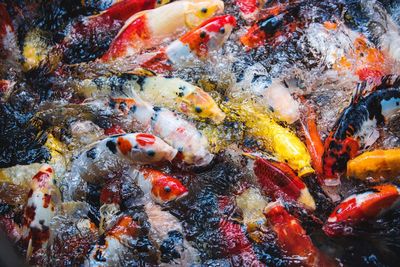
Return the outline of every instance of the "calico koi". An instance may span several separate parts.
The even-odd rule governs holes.
[[[71,178],[78,182],[76,178],[81,178],[88,182],[103,182],[109,177],[119,173],[124,166],[147,164],[165,161],[172,161],[178,152],[159,138],[151,134],[143,133],[132,133],[108,137],[100,141],[93,144],[90,148],[86,150],[72,163],[71,174]]]
[[[201,24],[170,44],[159,52],[147,54],[145,54],[138,59],[138,64],[142,67],[159,72],[165,71],[193,64],[193,59],[198,59],[203,60],[209,57],[210,51],[217,51],[223,44],[227,40],[236,24],[236,19],[230,15],[225,15],[212,18],[205,21]]]
[[[132,95],[131,91],[133,91],[143,99],[155,105],[177,110],[183,113],[196,118],[209,118],[216,123],[220,123],[224,120],[225,116],[211,96],[202,89],[183,80],[178,78],[157,76],[153,73],[148,71],[137,71],[133,73],[128,73],[107,77],[98,77],[94,79],[87,79],[78,82],[74,85],[77,89],[78,94],[82,94],[86,98],[94,97],[100,95],[108,96],[113,91],[119,90],[121,94]]]
[[[338,185],[340,182],[339,175],[345,171],[347,162],[356,156],[359,150],[367,148],[373,144],[379,137],[379,133],[376,127],[383,124],[394,114],[400,109],[400,79],[397,78],[392,81],[393,76],[388,76],[383,79],[381,84],[373,88],[371,93],[365,96],[362,95],[363,85],[359,86],[350,104],[342,113],[325,141],[324,148],[323,162],[324,166],[325,185],[330,186]]]
[[[142,100],[136,93],[132,91],[129,96],[122,94],[115,93],[111,100],[110,106],[117,110],[121,111],[125,115],[127,120],[132,122],[132,127],[142,127],[144,131],[149,132],[160,137],[167,143],[181,153],[183,162],[189,164],[193,164],[197,166],[203,166],[209,164],[214,156],[208,150],[208,140],[196,129],[194,125],[181,118],[176,114],[166,109],[154,106]]]
[[[219,0],[204,0],[202,1],[179,1],[154,9],[144,11],[137,13],[129,18],[119,32],[111,44],[107,52],[102,56],[101,61],[105,62],[125,58],[129,56],[134,56],[143,50],[159,46],[166,39],[170,39],[175,37],[180,33],[184,32],[198,26],[205,20],[218,13],[222,12],[224,8],[223,2]]]

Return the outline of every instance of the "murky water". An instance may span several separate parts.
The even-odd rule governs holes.
[[[118,66],[107,66],[91,62],[103,54],[121,27],[121,23],[99,24],[91,34],[97,38],[82,41],[79,34],[71,35],[71,24],[84,21],[85,16],[94,15],[109,5],[106,0],[100,8],[92,1],[4,1],[15,29],[16,47],[6,51],[0,63],[0,79],[10,81],[14,86],[1,93],[0,108],[0,179],[2,184],[0,203],[1,227],[9,217],[17,224],[22,225],[25,198],[31,173],[37,172],[38,166],[29,164],[48,162],[53,165],[64,199],[69,199],[67,174],[73,161],[88,145],[105,137],[104,131],[118,120],[105,111],[89,114],[73,105],[66,109],[63,105],[83,102],[71,84],[83,77],[119,71]],[[259,189],[252,168],[252,159],[242,156],[243,151],[265,151],[263,142],[246,131],[245,123],[228,114],[227,119],[218,127],[207,120],[197,121],[182,114],[209,138],[210,150],[216,154],[209,166],[197,167],[181,165],[173,163],[155,167],[176,177],[190,190],[186,197],[161,205],[160,216],[166,220],[173,214],[181,228],[183,236],[170,234],[167,238],[158,240],[152,233],[152,223],[157,224],[157,219],[149,218],[146,206],[151,201],[129,177],[125,168],[106,185],[90,184],[80,187],[84,207],[66,208],[65,214],[59,214],[51,221],[52,241],[48,249],[40,252],[38,264],[74,266],[83,264],[94,245],[104,239],[101,232],[93,232],[82,221],[93,224],[101,229],[102,219],[100,208],[104,203],[104,187],[109,188],[111,198],[118,199],[120,207],[111,217],[110,223],[123,214],[129,214],[139,223],[137,237],[123,244],[124,251],[117,262],[123,266],[140,266],[172,263],[181,257],[173,244],[186,241],[197,253],[195,262],[181,260],[181,265],[228,266],[248,266],[259,263],[269,266],[302,266],[296,259],[284,256],[274,233],[266,228],[252,232],[246,228],[244,212],[236,203],[236,198],[249,188]],[[282,35],[278,44],[269,43],[251,51],[240,44],[240,38],[250,25],[240,18],[238,6],[232,1],[225,1],[225,12],[238,18],[238,24],[222,48],[212,52],[206,62],[195,61],[191,67],[180,68],[166,73],[204,88],[222,108],[232,100],[254,98],[258,104],[265,103],[257,97],[258,91],[276,80],[283,81],[291,94],[308,99],[317,113],[317,122],[322,138],[326,137],[343,109],[349,105],[353,92],[359,81],[356,58],[352,66],[332,64],[332,57],[352,54],[358,51],[351,37],[363,34],[370,45],[379,47],[377,28],[382,21],[381,11],[393,19],[392,31],[400,29],[400,2],[393,0],[382,0],[385,10],[374,9],[375,1],[350,0],[334,1],[266,1],[267,7],[280,3],[300,7],[295,30],[288,35]],[[319,186],[313,174],[304,180],[316,202],[316,210],[311,213],[288,204],[288,210],[298,218],[317,249],[328,259],[328,266],[398,266],[400,261],[400,210],[392,211],[382,217],[358,225],[353,236],[328,238],[320,228],[335,206]],[[381,136],[372,148],[399,147],[399,127],[396,116],[381,131]],[[368,184],[344,178],[337,193],[343,198],[366,189]],[[24,52],[31,47],[42,47],[44,55],[36,66],[30,68]],[[381,64],[384,74],[400,74],[399,61],[388,60]],[[334,21],[339,29],[336,35],[329,35],[321,25],[327,21]],[[16,242],[15,247],[22,259],[28,249],[23,242]],[[279,122],[301,136],[299,123],[290,124]],[[89,120],[98,126],[71,127],[75,123]],[[18,183],[9,174],[21,173]],[[262,195],[264,202],[272,201],[271,196]],[[49,138],[57,140],[56,146],[49,145]],[[38,33],[38,38],[26,38],[33,32]],[[28,165],[27,172],[17,165]],[[81,23],[80,27],[85,29],[86,23]],[[82,7],[83,2],[92,3]]]

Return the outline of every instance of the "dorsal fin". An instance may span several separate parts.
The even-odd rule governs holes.
[[[126,73],[128,73],[133,74],[139,76],[144,76],[151,77],[149,76],[154,76],[158,75],[154,72],[150,70],[143,68],[136,68],[133,70]]]
[[[351,105],[358,103],[359,100],[363,97],[363,93],[367,85],[366,81],[361,83],[357,84],[357,86],[353,93],[351,103]]]
[[[381,82],[379,85],[377,85],[370,90],[372,91],[383,90],[392,87],[400,87],[400,76],[394,75],[387,75],[382,77]]]

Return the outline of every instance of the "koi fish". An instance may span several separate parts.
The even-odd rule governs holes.
[[[267,206],[267,202],[261,194],[259,190],[255,188],[249,188],[242,193],[236,197],[235,201],[237,206],[242,212],[243,219],[243,223],[246,227],[246,231],[251,239],[255,242],[259,243],[262,242],[262,236],[265,232],[266,219],[262,212],[263,212],[263,208]]]
[[[352,159],[347,162],[347,176],[350,178],[365,179],[374,181],[378,181],[384,179],[390,179],[395,177],[399,177],[400,173],[400,148],[392,148],[394,149],[380,150],[375,150],[364,153]]]
[[[86,79],[78,82],[74,85],[78,93],[83,95],[87,98],[94,97],[98,95],[108,95],[113,91],[118,90],[122,95],[131,96],[133,91],[143,99],[155,105],[177,110],[192,117],[199,118],[209,118],[216,123],[220,123],[224,120],[225,115],[220,109],[211,96],[202,89],[183,80],[176,78],[157,76],[151,72],[138,71],[135,73],[127,73],[119,75],[107,77],[100,77],[93,79]]]
[[[264,266],[258,259],[254,251],[252,245],[241,228],[241,225],[229,219],[225,216],[222,216],[220,220],[218,229],[220,233],[223,242],[223,246],[222,250],[227,257],[232,257],[232,261],[236,263],[232,265],[245,266]],[[221,197],[218,202],[220,211],[223,211],[228,203],[226,197]]]
[[[170,44],[159,52],[155,53],[145,54],[137,60],[139,65],[144,68],[159,72],[170,70],[182,66],[193,64],[193,59],[197,59],[204,60],[208,57],[210,52],[218,50],[228,38],[236,24],[236,19],[230,15],[225,15],[212,18],[205,21],[201,24]]]
[[[339,175],[345,171],[347,162],[351,159],[355,157],[360,149],[369,148],[379,137],[379,133],[376,127],[384,123],[394,114],[400,109],[400,78],[392,80],[393,76],[388,76],[382,79],[382,83],[372,89],[372,93],[365,96],[362,95],[365,84],[359,86],[349,106],[344,110],[339,118],[336,122],[333,129],[325,140],[323,160],[325,177],[324,181],[325,185],[330,186],[338,185],[340,182]]]
[[[153,241],[154,239],[160,251],[160,258],[159,260],[161,265],[165,264],[183,266],[188,266],[200,263],[199,262],[199,252],[193,247],[190,244],[185,238],[183,229],[181,223],[172,215],[168,212],[162,210],[160,206],[152,203],[147,203],[145,206],[145,210],[148,217],[148,220],[151,226],[149,235]]]
[[[260,6],[261,8],[266,1],[262,0],[260,1],[258,0],[235,0],[236,4],[239,8],[240,14],[243,19],[247,21],[254,21],[258,16],[260,12]]]
[[[110,106],[116,110],[120,111],[126,116],[127,120],[131,120],[133,127],[140,127],[144,130],[160,137],[167,143],[179,151],[183,161],[188,164],[193,164],[197,166],[203,166],[209,164],[214,156],[208,151],[208,141],[191,123],[181,118],[176,114],[166,109],[153,106],[143,100],[132,90],[129,97],[123,94],[119,95],[115,94],[111,100]]]
[[[86,150],[72,163],[71,174],[72,183],[81,177],[86,181],[94,183],[99,182],[104,182],[107,178],[121,171],[122,166],[147,164],[165,161],[171,161],[177,155],[177,150],[173,148],[157,137],[151,134],[143,133],[132,133],[109,137],[93,144],[90,148]]]
[[[174,37],[178,34],[196,27],[205,20],[211,17],[215,14],[223,11],[224,5],[222,1],[218,0],[195,1],[197,2],[185,1],[179,1],[154,9],[144,11],[137,13],[129,18],[119,32],[111,44],[107,52],[102,56],[101,61],[105,62],[130,56],[134,56],[143,50],[159,46],[165,39]]]
[[[56,205],[61,201],[59,191],[55,184],[54,177],[54,170],[48,165],[43,165],[37,174],[32,178],[30,187],[31,187],[28,198],[23,217],[22,238],[24,240],[28,243],[27,259],[31,259],[31,256],[38,251],[46,248],[50,237],[50,221],[55,214]]]
[[[350,72],[357,76],[361,81],[372,80],[378,80],[386,73],[388,73],[387,59],[382,52],[370,42],[364,35],[349,28],[342,24],[332,21],[326,21],[323,23],[311,23],[305,31],[308,43],[312,50],[317,51],[316,55],[323,58],[325,64],[340,74]]]
[[[137,182],[140,187],[145,194],[151,193],[152,198],[154,199],[156,203],[161,204],[179,199],[185,197],[188,193],[187,189],[178,179],[157,170],[148,168],[141,168],[140,171],[141,175],[138,175]]]
[[[244,73],[243,78],[233,87],[242,90],[238,92],[233,92],[236,94],[245,94],[242,92],[250,92],[249,98],[255,96],[254,98],[256,102],[268,108],[277,120],[288,122],[286,123],[291,124],[298,120],[300,116],[299,107],[299,103],[294,99],[289,90],[279,79],[273,79],[270,83],[270,78],[266,76],[267,71],[262,64],[257,63],[247,68]]]
[[[269,204],[263,211],[268,223],[276,235],[276,241],[287,258],[295,264],[295,262],[299,262],[301,266],[322,266],[319,260],[319,253],[317,249],[313,244],[311,239],[306,232],[297,219],[288,213],[282,204],[278,201]]]
[[[121,258],[129,251],[129,247],[124,244],[128,244],[138,238],[140,235],[141,226],[129,215],[123,215],[110,230],[106,232],[106,234],[102,236],[97,244],[93,247],[89,253],[88,259],[85,261],[84,266],[114,266],[120,264]]]
[[[334,210],[328,218],[323,227],[323,231],[329,236],[351,235],[354,232],[352,227],[361,222],[379,217],[391,209],[397,207],[400,202],[400,190],[397,186],[389,184],[375,186],[365,192],[352,195],[341,202]]]
[[[284,163],[276,162],[261,158],[257,158],[254,163],[254,172],[263,192],[267,195],[276,199],[282,198],[287,201],[295,201],[307,208],[311,210],[316,210],[315,202],[304,182],[299,178],[289,166]]]
[[[314,111],[310,105],[303,100],[304,109],[301,113],[300,120],[301,129],[305,137],[305,141],[306,145],[311,157],[311,163],[317,175],[320,182],[323,175],[323,165],[322,158],[324,151],[324,147],[318,129],[316,121],[316,115]]]
[[[277,123],[263,110],[256,107],[249,101],[244,101],[241,103],[235,103],[231,101],[224,104],[223,110],[233,118],[243,122],[253,136],[260,138],[263,142],[265,147],[270,151],[271,151],[278,161],[287,163],[290,167],[296,171],[299,177],[302,177],[315,172],[311,166],[311,159],[306,147],[295,134],[288,129],[283,127]]]
[[[294,4],[287,7],[283,6],[279,6],[273,9],[269,12],[265,12],[262,18],[257,21],[254,25],[247,30],[246,34],[240,37],[241,43],[249,49],[257,48],[266,44],[275,46],[283,41],[283,37],[289,37],[298,27],[302,27],[305,23],[298,19],[300,13],[300,9],[299,5],[294,5]]]
[[[141,11],[152,9],[160,5],[163,5],[169,2],[168,0],[159,1],[155,0],[124,0],[114,5],[97,15],[85,17],[71,24],[66,30],[65,37],[60,44],[56,46],[54,51],[50,54],[61,54],[63,61],[69,64],[73,64],[93,60],[100,56],[106,52],[112,40],[122,27],[125,21],[133,15]]]

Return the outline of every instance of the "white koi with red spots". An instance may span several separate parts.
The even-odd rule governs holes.
[[[55,184],[53,168],[47,164],[42,166],[36,175],[32,178],[27,203],[24,212],[23,221],[22,238],[28,244],[27,255],[27,259],[30,259],[33,253],[34,253],[41,249],[45,249],[48,243],[50,236],[50,230],[49,228],[51,219],[54,217],[56,207],[60,200],[60,192]]]
[[[123,112],[132,122],[136,127],[142,127],[144,132],[145,131],[149,132],[160,137],[167,143],[182,153],[182,159],[185,163],[199,166],[203,166],[209,164],[214,156],[208,151],[208,141],[194,125],[183,119],[176,114],[167,109],[156,107],[142,100],[136,93],[132,91],[128,99],[124,94],[115,96],[110,104],[114,108]]]
[[[73,163],[69,179],[79,183],[81,178],[88,182],[104,182],[107,178],[111,178],[122,171],[124,166],[147,164],[165,161],[171,161],[177,155],[177,150],[172,147],[159,138],[151,134],[143,133],[132,133],[113,136],[93,144],[90,149],[83,152]]]

